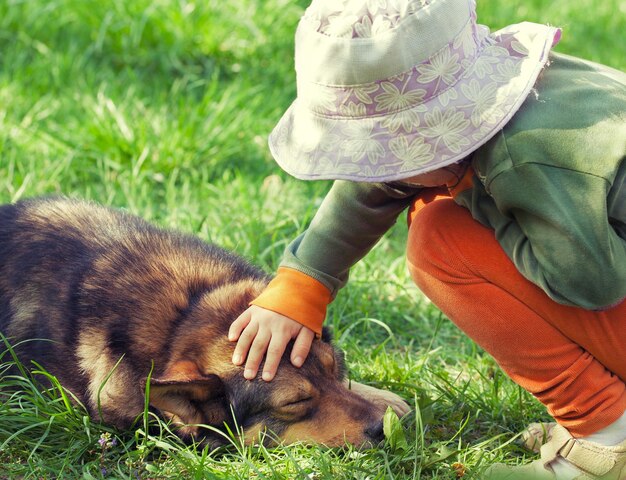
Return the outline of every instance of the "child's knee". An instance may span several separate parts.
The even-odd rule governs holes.
[[[454,223],[449,219],[456,214],[456,210],[463,207],[457,206],[452,199],[441,199],[428,204],[422,208],[412,219],[409,229],[407,243],[407,259],[410,266],[419,269],[431,264],[438,258],[446,254],[448,243],[447,239],[454,234]]]
[[[474,250],[482,252],[485,248],[484,227],[474,220],[468,210],[458,205],[451,199],[441,199],[428,204],[415,215],[409,229],[407,244],[407,260],[409,271],[416,285],[425,293],[431,290],[432,283],[452,283],[477,277],[478,273],[473,260]]]

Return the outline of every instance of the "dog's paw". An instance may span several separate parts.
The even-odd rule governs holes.
[[[356,382],[345,382],[350,390],[385,410],[389,405],[393,409],[400,418],[411,411],[411,407],[398,395],[392,392]]]

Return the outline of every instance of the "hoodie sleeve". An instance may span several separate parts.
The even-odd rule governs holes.
[[[288,245],[276,276],[265,291],[252,303],[287,316],[317,331],[321,331],[321,326],[325,318],[327,304],[331,302],[340,288],[347,282],[350,268],[368,253],[381,238],[395,223],[401,212],[407,208],[413,198],[420,189],[399,184],[363,183],[336,181],[325,198],[307,230]]]

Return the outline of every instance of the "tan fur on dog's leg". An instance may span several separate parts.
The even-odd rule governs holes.
[[[356,382],[345,380],[345,386],[367,400],[386,409],[390,405],[399,417],[404,416],[412,409],[398,394]]]

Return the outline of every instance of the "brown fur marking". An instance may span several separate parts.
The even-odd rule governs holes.
[[[150,373],[149,398],[151,407],[179,426],[177,433],[216,445],[223,442],[222,436],[194,424],[244,429],[248,444],[257,441],[262,432],[273,432],[264,441],[323,443],[334,447],[348,441],[358,445],[372,445],[382,439],[379,427],[385,407],[349,391],[343,383],[343,358],[331,344],[316,339],[305,363],[299,370],[290,364],[287,353],[273,382],[243,379],[242,368],[231,363],[234,344],[226,339],[229,325],[267,285],[268,276],[238,257],[194,237],[154,227],[139,218],[123,212],[80,201],[55,198],[30,200],[0,207],[0,331],[11,336],[14,343],[29,339],[49,339],[23,343],[17,351],[26,366],[34,359],[62,382],[88,409],[92,416],[125,429],[143,412],[146,382]]]

